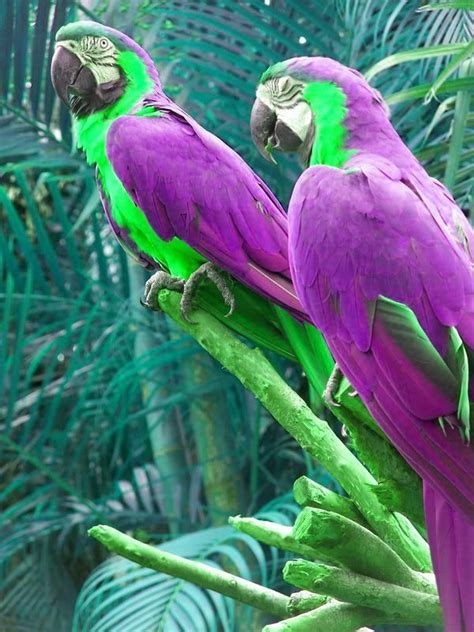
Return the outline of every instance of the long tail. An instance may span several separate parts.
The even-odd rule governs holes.
[[[275,307],[281,326],[289,343],[303,368],[314,391],[319,400],[322,400],[322,395],[332,371],[334,364],[333,358],[321,333],[313,326],[307,323],[302,324],[298,322],[285,310],[279,307]]]
[[[438,491],[425,482],[424,487],[424,497],[425,513],[431,554],[444,614],[446,632],[474,632],[474,523],[450,505]]]
[[[205,282],[200,285],[197,297],[197,302],[201,308],[208,312],[228,327],[256,344],[291,360],[298,362],[298,358],[281,327],[279,319],[272,304],[266,299],[256,294],[238,282],[233,283],[232,291],[235,298],[236,308],[232,314],[228,316],[228,307],[224,302],[221,295],[213,284]]]
[[[267,300],[236,281],[232,289],[236,302],[236,308],[232,316],[226,316],[228,309],[215,287],[210,284],[203,284],[199,291],[198,304],[227,326],[260,346],[275,352],[287,358],[300,363],[316,395],[320,398],[331,373],[334,362],[322,335],[314,326],[299,322],[283,308],[275,306]]]

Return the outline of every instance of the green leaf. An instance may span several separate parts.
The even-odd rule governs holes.
[[[435,97],[440,88],[450,75],[454,73],[461,65],[466,60],[470,59],[474,53],[474,41],[465,46],[450,62],[443,71],[439,75],[429,91],[425,97],[425,103],[428,103],[431,99]]]
[[[444,0],[446,1],[435,3],[430,3],[419,8],[417,12],[423,12],[439,10],[447,9],[451,9],[472,10],[473,6],[472,0]]]
[[[464,145],[468,146],[468,140],[465,136],[472,95],[467,92],[459,92],[457,96],[454,111],[454,116],[448,154],[446,162],[446,167],[444,179],[446,186],[450,189],[454,188]],[[474,72],[474,63],[472,61],[461,67],[461,76],[466,75],[472,79]]]
[[[396,93],[389,96],[385,99],[388,104],[392,105],[406,101],[411,100],[424,98],[431,86],[431,84],[422,84]],[[443,94],[461,91],[470,91],[474,90],[474,77],[464,77],[462,78],[445,81],[438,91],[438,94]]]
[[[457,54],[465,50],[465,44],[451,43],[453,44],[444,44],[420,49],[416,49],[400,52],[385,58],[370,68],[365,74],[366,80],[371,81],[378,74],[390,68],[403,63],[417,61],[434,57]]]

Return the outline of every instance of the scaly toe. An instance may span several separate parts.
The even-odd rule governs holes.
[[[338,389],[341,382],[343,376],[341,371],[337,364],[335,364],[331,374],[326,385],[326,387],[323,393],[323,398],[327,405],[331,407],[340,407],[340,405],[334,400],[333,396]]]
[[[166,289],[174,291],[183,291],[184,285],[184,281],[178,277],[173,276],[164,271],[158,271],[146,281],[144,291],[144,300],[140,299],[140,303],[144,306],[154,311],[160,311],[158,303],[158,295],[161,290]]]
[[[333,393],[332,389],[330,389],[326,388],[323,393],[323,398],[326,404],[331,407],[340,407],[340,404],[335,401],[333,397]]]
[[[233,314],[236,305],[234,296],[222,273],[213,264],[209,264],[205,272],[206,276],[214,283],[221,294],[223,299],[225,303],[229,308],[229,310],[225,316],[225,317],[229,317]]]
[[[193,310],[193,297],[194,285],[189,286],[187,283],[184,287],[183,295],[180,302],[180,314],[184,321],[190,324],[197,324],[189,317],[189,313]]]
[[[180,308],[182,318],[188,323],[195,324],[189,317],[189,313],[193,308],[193,300],[200,283],[202,279],[207,277],[218,289],[225,303],[230,308],[225,317],[231,316],[235,308],[235,299],[231,290],[227,284],[223,273],[212,262],[206,262],[190,275],[189,279],[185,282]]]

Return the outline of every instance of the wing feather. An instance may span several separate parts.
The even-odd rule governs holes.
[[[167,240],[177,236],[205,257],[229,272],[242,282],[300,315],[302,310],[292,286],[288,263],[287,217],[282,208],[266,186],[237,154],[215,136],[207,132],[179,110],[165,112],[155,117],[123,116],[111,125],[107,138],[107,153],[116,174],[135,203],[146,215],[153,228],[162,239]]]
[[[418,472],[452,503],[474,519],[474,449],[463,441],[460,430],[468,437],[470,412],[467,391],[469,346],[474,328],[474,278],[469,253],[439,216],[435,217],[420,195],[404,182],[397,167],[391,168],[385,159],[372,158],[347,171],[324,166],[308,168],[296,185],[289,207],[290,263],[297,293],[314,323],[323,333],[336,360],[394,444]],[[447,416],[445,432],[437,422],[439,416]],[[459,428],[449,428],[452,422]]]

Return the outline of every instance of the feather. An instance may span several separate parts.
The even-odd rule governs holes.
[[[340,169],[317,165],[307,169],[296,184],[289,207],[290,263],[297,294],[314,323],[321,329],[336,360],[390,440],[424,480],[426,511],[430,544],[447,626],[450,632],[467,632],[474,628],[474,450],[466,441],[470,435],[469,359],[474,323],[474,282],[472,265],[463,240],[457,240],[445,219],[427,200],[429,189],[422,194],[407,180],[407,174],[386,158],[361,152]],[[444,432],[438,421],[439,417],[448,420]],[[462,212],[453,207],[450,217]]]
[[[122,116],[113,123],[107,137],[107,154],[115,173],[136,205],[149,221],[152,231],[165,241],[177,236],[206,258],[212,261],[249,287],[290,310],[292,314],[301,319],[304,313],[291,283],[288,261],[287,219],[285,213],[263,183],[238,155],[213,135],[208,133],[179,109],[168,103],[159,117]],[[140,244],[138,234],[136,241],[140,249],[144,249],[144,241]]]

